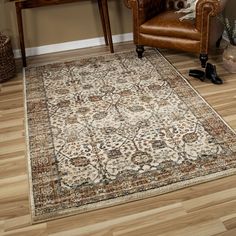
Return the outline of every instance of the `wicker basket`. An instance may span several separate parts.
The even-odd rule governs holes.
[[[0,82],[2,82],[11,78],[15,76],[16,74],[16,67],[13,52],[11,44],[10,38],[0,32]]]

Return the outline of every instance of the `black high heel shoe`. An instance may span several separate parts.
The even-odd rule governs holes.
[[[223,80],[222,79],[218,77],[216,70],[216,66],[209,63],[207,63],[206,70],[205,69],[205,74],[206,78],[208,78],[212,83],[217,84],[223,84]]]

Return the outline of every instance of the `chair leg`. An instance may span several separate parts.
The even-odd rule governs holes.
[[[222,38],[222,34],[220,37],[216,42],[216,47],[219,48],[220,46],[220,45]]]
[[[205,68],[206,64],[206,63],[208,60],[208,54],[200,54],[200,59],[202,68]]]
[[[142,55],[144,51],[144,46],[140,45],[136,45],[136,51],[138,55],[138,58],[142,58]]]

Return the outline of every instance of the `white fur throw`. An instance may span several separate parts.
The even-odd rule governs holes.
[[[184,16],[179,19],[181,20],[187,19],[191,19],[191,20],[195,18],[196,13],[195,11],[196,5],[198,0],[187,0],[187,7],[183,9],[178,10],[177,13],[186,13],[186,15],[184,15]]]

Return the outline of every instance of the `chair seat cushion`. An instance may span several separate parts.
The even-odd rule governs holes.
[[[179,38],[196,40],[200,40],[200,32],[195,28],[195,24],[194,21],[190,20],[179,20],[179,18],[184,15],[183,14],[179,14],[174,11],[168,11],[161,13],[158,15],[147,21],[143,24],[140,27],[140,33],[152,35],[163,36]]]

